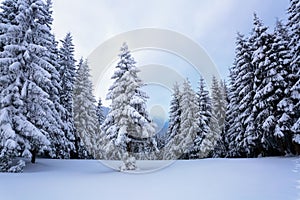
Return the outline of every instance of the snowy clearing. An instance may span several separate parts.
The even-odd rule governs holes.
[[[2,200],[17,200],[21,199],[25,200],[44,199],[42,200],[65,199],[79,200],[86,199],[141,199],[145,200],[162,199],[184,199],[237,200],[269,200],[291,200],[300,199],[300,171],[300,158],[296,157],[288,158],[279,158],[240,159],[212,159],[177,161],[165,168],[151,173],[135,174],[121,173],[107,167],[98,161],[92,160],[60,160],[38,159],[36,164],[32,164],[28,163],[23,173],[19,174],[0,173],[0,196]],[[138,165],[142,168],[148,169],[155,168],[161,165],[163,161],[138,161]],[[116,161],[111,162],[116,165]]]

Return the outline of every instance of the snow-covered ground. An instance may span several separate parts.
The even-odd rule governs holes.
[[[151,173],[131,174],[118,172],[105,166],[101,162],[93,160],[58,160],[38,159],[36,164],[32,164],[28,163],[23,173],[19,174],[0,173],[0,199],[3,200],[61,200],[74,200],[97,199],[101,200],[118,199],[143,200],[172,199],[184,199],[191,200],[195,199],[212,200],[291,200],[300,199],[300,158],[296,157],[290,158],[269,158],[247,159],[209,159],[186,161],[177,161],[165,168]],[[161,161],[139,161],[140,170],[156,168],[162,165],[169,164]],[[113,164],[115,167],[118,163],[114,162],[106,164]]]

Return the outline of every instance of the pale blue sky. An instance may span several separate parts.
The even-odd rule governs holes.
[[[272,30],[277,18],[282,19],[286,18],[286,9],[288,8],[289,0],[153,0],[149,1],[141,0],[89,0],[85,1],[79,0],[54,0],[54,32],[57,39],[63,38],[67,31],[73,34],[76,54],[76,58],[87,57],[100,45],[105,41],[121,33],[142,28],[155,28],[166,29],[178,32],[185,35],[199,44],[205,50],[217,67],[222,77],[227,79],[228,73],[228,68],[232,65],[234,58],[236,32],[239,32],[246,34],[250,33],[252,28],[253,13],[256,12],[266,25]],[[149,94],[150,98],[148,106],[150,111],[156,105],[160,105],[164,111],[164,117],[168,112],[169,102],[171,97],[164,87],[158,89],[158,85],[151,85],[150,88],[145,88]],[[182,67],[188,69],[187,65],[173,58],[171,62],[165,62],[169,57],[162,54],[159,56],[145,52],[142,56],[135,54],[138,64],[157,63],[162,64],[166,66],[171,65],[177,69],[176,65],[182,65]],[[183,77],[188,75],[195,89],[198,79],[193,77],[194,73],[190,70],[184,71],[179,71]],[[111,83],[107,81],[106,86],[102,84],[100,87],[102,94],[95,96],[99,96],[104,100],[107,92],[107,89]],[[168,97],[160,95],[164,93],[168,93]],[[163,116],[162,112],[155,115]],[[109,102],[104,101],[105,104],[109,105]]]
[[[64,37],[65,33],[70,31],[74,35],[75,52],[76,58],[87,57],[99,45],[106,40],[120,33],[140,28],[147,28],[145,27],[169,29],[183,34],[195,41],[205,49],[218,68],[223,77],[228,75],[228,67],[233,63],[236,32],[241,32],[247,35],[251,30],[252,26],[253,12],[256,12],[266,25],[273,29],[277,16],[280,19],[286,19],[285,15],[289,0],[183,0],[154,0],[150,1],[136,0],[123,1],[119,0],[54,0],[54,32],[58,40]]]
[[[53,30],[57,40],[63,39],[67,32],[71,32],[73,36],[75,47],[75,56],[77,60],[81,57],[87,58],[95,49],[105,41],[119,34],[136,29],[147,28],[155,28],[171,30],[182,34],[188,37],[200,45],[207,53],[215,64],[219,71],[221,76],[226,79],[228,75],[228,68],[233,64],[234,57],[236,32],[247,34],[251,32],[252,26],[253,13],[256,12],[266,25],[272,30],[277,18],[286,20],[286,11],[289,4],[289,0],[150,0],[88,0],[84,1],[80,0],[53,0],[54,21]],[[145,51],[144,54],[135,53],[136,60],[142,65],[155,63],[164,66],[169,66],[177,71],[182,76],[188,76],[195,89],[198,78],[198,74],[191,70],[191,66],[173,57],[173,58],[160,52],[160,54]],[[171,94],[170,88],[155,84],[145,88],[150,96],[149,105],[152,115],[166,118]],[[102,92],[99,96],[104,100],[107,89],[111,83],[107,81],[106,86],[101,85]],[[111,75],[107,74],[109,80]]]

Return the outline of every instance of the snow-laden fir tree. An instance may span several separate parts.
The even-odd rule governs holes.
[[[227,136],[229,144],[229,156],[244,156],[251,157],[261,155],[279,155],[293,153],[292,143],[291,139],[292,135],[293,125],[297,120],[299,101],[299,87],[297,85],[299,70],[296,69],[299,65],[297,61],[293,63],[292,59],[299,59],[297,52],[293,52],[292,46],[298,46],[299,53],[299,42],[294,42],[299,39],[299,16],[297,11],[297,5],[299,10],[299,5],[298,1],[291,1],[291,5],[289,9],[289,20],[287,27],[278,21],[273,34],[267,33],[267,28],[261,22],[255,14],[254,17],[254,26],[251,35],[249,39],[237,38],[237,44],[235,64],[231,70],[231,84],[229,97],[230,101],[227,112],[228,114]],[[286,29],[294,29],[289,31]]]
[[[219,82],[216,77],[212,77],[211,96],[211,109],[212,109],[211,113],[211,117],[209,126],[212,133],[211,134],[213,138],[212,141],[214,141],[214,146],[216,146],[217,142],[222,139],[221,134],[225,127],[226,109],[226,104],[224,104],[221,87],[219,86]]]
[[[17,1],[19,0],[5,0],[1,3],[0,8],[1,12],[0,13],[0,21],[1,25],[0,30],[0,35],[6,33],[11,24],[17,25],[16,24],[16,20],[15,20],[17,13],[18,15]],[[5,41],[3,39],[0,43],[0,52],[4,50]]]
[[[156,148],[156,144],[154,137],[155,128],[146,109],[146,101],[148,97],[144,91],[142,91],[143,82],[137,75],[139,71],[135,64],[136,63],[131,55],[126,43],[124,43],[121,48],[121,53],[119,54],[120,60],[117,65],[113,77],[111,78],[115,80],[113,84],[109,89],[107,99],[111,101],[110,110],[106,118],[101,127],[103,132],[106,133],[107,137],[110,141],[107,145],[106,151],[110,159],[117,158],[121,158],[125,164],[121,168],[121,170],[133,170],[137,168],[135,160],[135,153],[144,153],[144,151],[151,151]]]
[[[210,99],[208,90],[206,88],[205,82],[203,78],[201,76],[199,83],[198,91],[196,94],[197,101],[198,105],[199,115],[199,131],[197,134],[196,138],[195,138],[193,147],[189,153],[189,158],[200,158],[207,157],[212,151],[215,147],[215,143],[213,133],[210,129],[211,109],[211,99]]]
[[[48,138],[51,144],[51,149],[49,152],[50,156],[56,158],[70,158],[70,150],[74,150],[74,144],[65,136],[66,129],[65,125],[63,121],[63,117],[65,112],[65,110],[61,102],[60,95],[61,88],[59,69],[58,56],[58,52],[57,43],[54,36],[51,32],[51,28],[53,20],[52,15],[52,0],[47,0],[46,3],[41,10],[43,17],[39,22],[41,24],[42,28],[44,34],[40,36],[42,45],[47,48],[47,57],[44,58],[50,65],[45,68],[51,75],[51,81],[53,86],[52,88],[48,87],[46,92],[49,94],[51,100],[54,104],[54,108],[57,113],[57,122],[53,126],[50,132]],[[53,131],[54,126],[56,126],[57,130]]]
[[[103,122],[105,118],[104,114],[103,105],[102,107],[102,102],[101,98],[99,98],[97,106],[96,114],[97,114],[99,124],[101,125]]]
[[[225,157],[226,153],[227,153],[228,145],[226,142],[225,128],[226,112],[228,104],[228,89],[225,81],[221,81],[220,79],[219,84],[219,89],[221,101],[219,102],[217,101],[219,105],[217,106],[218,110],[218,112],[215,112],[213,106],[213,113],[219,113],[215,116],[219,117],[217,119],[220,129],[220,136],[218,140],[216,142],[214,151],[212,155],[214,157]],[[219,96],[217,95],[212,95],[215,96]],[[212,94],[214,93],[212,90]],[[215,105],[217,104],[213,104],[211,105]],[[215,101],[213,100],[212,100],[213,102]]]
[[[216,77],[213,77],[212,79],[211,92],[211,100],[212,112],[212,116],[216,122],[217,123],[212,124],[211,128],[213,132],[214,132],[219,135],[220,135],[222,127],[221,129],[221,126],[224,118],[225,121],[225,115],[223,115],[222,96],[221,89],[219,86],[219,82]]]
[[[159,151],[157,155],[157,158],[155,159],[162,159],[163,155],[163,147],[165,146],[166,142],[166,135],[167,137],[166,133],[168,129],[168,127],[169,124],[165,124],[165,126],[167,126],[167,127],[163,127],[160,131],[155,134],[156,141],[157,143],[157,147]]]
[[[251,63],[251,52],[250,45],[247,38],[238,33],[236,41],[235,60],[231,70],[230,79],[230,87],[228,96],[229,100],[229,103],[227,107],[227,123],[228,129],[226,135],[227,142],[228,148],[227,156],[234,157],[244,157],[250,155],[252,150],[251,146],[256,144],[252,141],[254,132],[253,126],[254,122],[254,117],[252,113],[254,92],[253,88],[254,72],[253,66]]]
[[[249,39],[251,46],[252,55],[251,58],[251,63],[254,69],[253,88],[255,94],[253,98],[253,104],[251,114],[254,122],[247,127],[247,130],[251,130],[251,135],[247,136],[251,139],[252,143],[251,156],[257,157],[256,156],[264,154],[266,149],[270,147],[272,142],[269,139],[271,135],[268,131],[264,131],[263,124],[268,114],[267,109],[265,113],[266,105],[261,101],[264,85],[261,83],[266,75],[264,70],[266,66],[264,62],[270,48],[271,42],[271,35],[267,31],[268,28],[262,24],[261,20],[254,13],[253,27],[251,35]]]
[[[105,148],[106,144],[108,144],[108,139],[107,139],[105,134],[101,129],[100,127],[103,123],[105,119],[104,112],[102,104],[102,102],[101,98],[99,98],[96,110],[97,118],[99,124],[99,128],[96,139],[96,144],[95,149],[97,150],[96,157],[94,158],[101,159],[107,159],[107,156]]]
[[[216,76],[212,78],[211,97],[212,115],[217,119],[218,125],[216,130],[213,130],[213,131],[222,133],[221,132],[224,130],[225,123],[224,125],[226,115],[227,99],[227,94],[226,90],[227,90],[225,85],[221,80],[217,80]]]
[[[18,0],[5,0],[3,1],[2,1],[0,6],[1,10],[0,15],[1,16],[0,21],[5,26],[8,28],[10,24],[16,25],[17,24],[16,17],[18,14]],[[4,28],[5,28],[5,27],[1,27]],[[0,32],[3,33],[5,32]],[[1,31],[3,31],[2,29]]]
[[[37,0],[23,0],[16,3],[18,9],[15,19],[15,24],[11,24],[5,33],[0,36],[0,40],[5,44],[3,52],[0,55],[1,74],[0,113],[0,138],[1,171],[9,171],[20,170],[20,168],[11,166],[12,157],[16,156],[31,157],[33,163],[35,160],[35,156],[38,152],[42,152],[46,149],[49,150],[50,142],[48,139],[50,134],[59,134],[61,128],[55,125],[59,122],[59,115],[50,96],[47,92],[51,89],[55,89],[52,83],[51,70],[53,67],[48,61],[49,55],[45,41],[49,30],[44,23],[45,15],[44,11],[45,5],[43,1]],[[2,23],[0,27],[4,26]]]
[[[59,65],[60,83],[61,87],[60,94],[61,103],[65,110],[63,117],[63,122],[66,128],[65,133],[66,137],[71,141],[72,141],[75,146],[75,151],[71,151],[71,158],[77,158],[81,155],[85,155],[85,152],[79,152],[80,142],[81,142],[79,137],[76,137],[74,124],[73,101],[73,94],[75,78],[76,70],[74,55],[74,49],[73,40],[71,34],[67,33],[65,37],[61,42],[62,45],[59,50],[59,57],[58,61]]]
[[[237,105],[238,100],[238,96],[236,91],[237,87],[235,83],[236,77],[237,77],[237,73],[236,69],[234,65],[230,67],[229,71],[230,71],[229,75],[229,79],[230,83],[229,82],[228,102],[228,107],[227,105],[225,124],[226,141],[228,148],[226,155],[228,157],[232,156],[238,152],[235,139],[238,127],[236,126],[235,121],[239,113],[237,109],[238,107],[238,103]]]
[[[193,90],[189,81],[185,79],[183,86],[179,103],[179,107],[181,111],[180,116],[180,124],[179,131],[174,133],[175,135],[171,139],[165,148],[165,154],[164,159],[177,159],[181,157],[186,156],[193,147],[194,141],[196,137],[199,132],[199,109],[195,92]]]
[[[253,101],[253,111],[255,123],[255,133],[256,143],[254,151],[254,156],[263,155],[274,155],[278,154],[278,146],[276,140],[279,137],[284,137],[283,133],[277,129],[276,134],[274,132],[276,125],[276,121],[279,120],[275,118],[278,101],[282,95],[286,84],[284,79],[280,73],[285,73],[278,61],[274,49],[273,51],[274,43],[274,36],[267,32],[268,28],[264,26],[259,18],[254,13],[254,28],[250,39],[253,45],[252,63],[254,67],[254,88],[255,93]]]
[[[173,91],[172,98],[170,104],[169,119],[169,123],[168,130],[166,134],[164,143],[164,147],[160,153],[164,156],[162,157],[166,157],[169,151],[169,148],[171,148],[171,144],[169,144],[172,139],[178,134],[179,134],[180,126],[180,122],[181,110],[180,106],[181,94],[179,86],[180,85],[176,82],[173,87]]]
[[[300,63],[300,14],[299,16],[300,8],[300,4],[298,0],[290,0],[290,5],[288,9],[288,21],[287,26],[289,30],[289,35],[290,41],[289,46],[291,53],[292,58],[291,59],[290,64],[292,72],[290,78],[290,98],[293,103],[293,109],[294,113],[292,121],[292,126],[291,130],[293,131],[293,141],[296,145],[296,149],[298,154],[300,154]]]
[[[0,5],[0,38],[1,36],[0,42],[0,51],[1,53],[4,49],[5,44],[7,44],[10,42],[4,37],[6,36],[2,36],[3,34],[7,33],[8,30],[11,25],[16,25],[16,19],[15,19],[18,12],[17,0],[4,0]],[[4,67],[0,67],[0,73],[3,72],[4,74]],[[2,86],[0,83],[0,91],[2,90],[1,87]]]
[[[272,83],[273,87],[273,91],[270,91],[270,94],[268,100],[272,105],[269,107],[273,107],[272,113],[275,119],[274,127],[271,130],[276,138],[277,147],[277,151],[282,155],[289,154],[294,152],[292,142],[291,123],[293,116],[293,104],[291,98],[289,98],[290,94],[290,79],[292,75],[292,72],[290,64],[291,56],[289,48],[289,42],[288,31],[285,25],[281,21],[277,21],[273,36],[274,37],[270,55],[268,59],[272,61],[269,65],[267,75],[267,81]]]
[[[96,102],[95,98],[93,94],[93,85],[90,79],[90,72],[87,61],[83,61],[82,58],[79,62],[78,68],[76,72],[73,97],[74,107],[74,123],[76,131],[77,137],[81,138],[80,143],[78,143],[79,147],[79,151],[86,154],[79,157],[87,157],[90,155],[97,158],[97,149],[98,135],[100,135],[99,130],[100,125],[98,122],[98,118],[96,112],[97,108],[96,106]],[[89,151],[85,151],[86,148]]]

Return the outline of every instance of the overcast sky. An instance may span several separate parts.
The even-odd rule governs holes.
[[[282,19],[286,18],[286,10],[288,6],[289,0],[153,0],[149,1],[137,0],[76,0],[53,0],[54,22],[53,28],[57,39],[62,39],[68,31],[73,34],[75,47],[75,54],[77,59],[82,56],[86,58],[98,46],[106,40],[118,34],[128,31],[140,28],[163,28],[175,31],[183,34],[195,41],[205,49],[220,71],[222,76],[228,76],[228,67],[232,64],[234,57],[235,39],[237,31],[247,34],[251,31],[252,26],[253,12],[256,12],[266,25],[272,29],[277,18]]]
[[[67,32],[71,32],[73,36],[75,48],[75,56],[78,61],[81,57],[86,58],[101,44],[111,38],[119,34],[133,30],[144,28],[155,28],[171,30],[182,34],[193,40],[205,50],[217,67],[222,77],[227,79],[228,73],[228,68],[233,64],[234,57],[236,32],[240,32],[244,34],[250,34],[252,27],[253,13],[256,12],[266,25],[272,30],[277,18],[286,20],[286,11],[289,4],[289,0],[84,0],[53,0],[53,15],[54,19],[53,30],[57,40],[63,39]],[[170,88],[160,85],[154,84],[148,84],[146,89],[149,96],[148,106],[151,116],[157,116],[166,121],[171,95]],[[189,66],[175,58],[171,58],[160,52],[154,53],[146,50],[142,56],[134,55],[138,62],[143,64],[148,63],[157,63],[157,57],[164,57],[164,59],[160,59],[158,64],[171,65],[168,72],[171,72],[172,67],[177,69],[181,76],[188,76],[195,88],[200,77],[191,78],[198,73],[193,72]],[[96,89],[96,96],[100,97],[104,100],[109,86],[111,74],[107,73],[108,81],[102,84],[98,84],[100,89]],[[164,76],[165,73],[158,73],[159,76]],[[109,102],[104,101],[104,104],[108,106]],[[166,60],[171,62],[163,63]],[[151,75],[152,78],[157,75]]]

